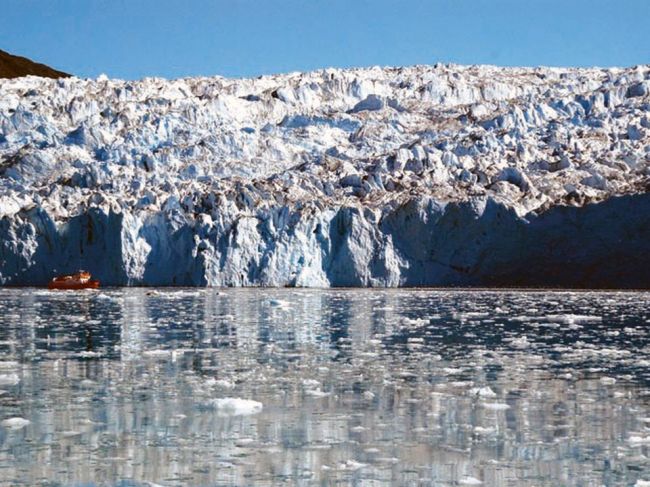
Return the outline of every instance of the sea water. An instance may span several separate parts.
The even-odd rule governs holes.
[[[162,485],[531,485],[644,485],[650,478],[650,293],[612,292],[403,290],[127,289],[73,292],[5,288],[0,291],[0,485]]]

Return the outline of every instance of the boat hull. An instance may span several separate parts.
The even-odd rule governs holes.
[[[69,290],[92,289],[96,289],[100,287],[100,282],[96,280],[90,280],[86,282],[72,282],[58,281],[54,280],[48,284],[48,289],[55,290]]]

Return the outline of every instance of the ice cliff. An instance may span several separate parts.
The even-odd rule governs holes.
[[[516,285],[598,287],[650,287],[650,65],[624,69],[568,69],[438,65],[403,68],[337,69],[245,79],[208,78],[123,80],[70,78],[57,80],[29,77],[0,81],[0,285],[42,285],[54,275],[86,268],[107,285],[324,286]]]

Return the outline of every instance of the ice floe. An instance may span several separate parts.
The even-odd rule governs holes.
[[[247,399],[226,397],[228,398],[221,398],[215,399],[211,402],[217,410],[217,414],[220,416],[245,416],[259,414],[263,408],[263,403],[256,401]]]
[[[30,421],[24,418],[20,417],[14,417],[5,419],[0,422],[0,426],[2,426],[8,429],[14,430],[18,430],[23,428],[30,424]]]

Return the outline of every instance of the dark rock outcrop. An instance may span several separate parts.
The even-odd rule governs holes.
[[[27,58],[10,54],[0,49],[0,78],[16,78],[30,75],[49,78],[60,78],[69,77],[70,75],[64,72],[56,70],[43,64],[34,62]]]

